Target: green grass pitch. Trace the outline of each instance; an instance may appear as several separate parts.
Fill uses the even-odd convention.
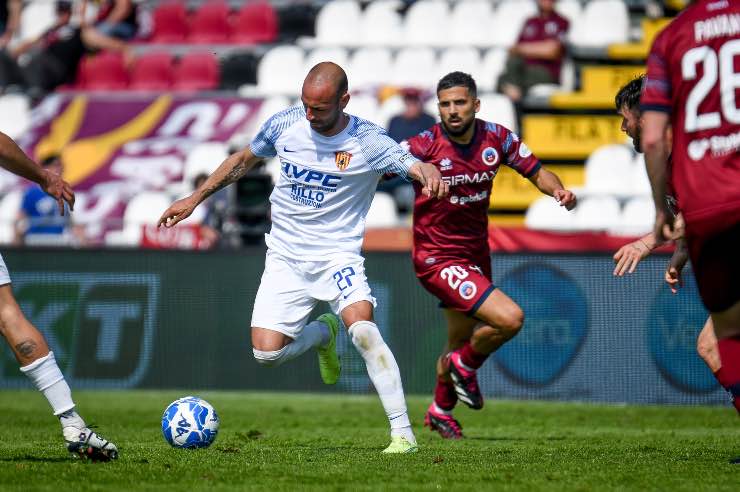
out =
[[[429,397],[410,397],[409,406],[421,448],[417,455],[385,456],[379,452],[388,443],[387,422],[376,396],[365,396],[232,392],[198,392],[214,405],[222,419],[220,433],[212,448],[194,451],[173,449],[162,438],[159,421],[166,405],[186,392],[165,391],[76,392],[75,397],[81,414],[120,447],[120,460],[109,463],[88,463],[70,458],[63,448],[59,426],[41,395],[31,391],[1,391],[0,413],[5,418],[0,435],[0,491],[59,490],[271,490],[584,490],[740,490],[740,465],[728,465],[728,459],[740,454],[740,427],[736,413],[729,407],[614,406],[539,402],[488,401],[479,413],[462,408],[457,413],[468,438],[458,442],[445,441],[420,426]]]

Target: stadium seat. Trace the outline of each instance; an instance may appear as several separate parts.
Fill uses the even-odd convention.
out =
[[[398,11],[402,4],[401,0],[376,0],[367,5],[361,19],[361,32],[362,46],[395,46],[403,43],[403,29],[402,18]]]
[[[575,210],[575,226],[577,230],[588,231],[604,231],[613,229],[619,225],[620,221],[620,205],[616,198],[609,196],[595,196],[591,197],[587,197],[581,200]]]
[[[504,70],[508,55],[507,51],[502,48],[492,48],[486,51],[483,57],[480,69],[476,73],[476,81],[478,88],[481,92],[494,91],[497,85],[499,77]]]
[[[300,93],[301,83],[305,76],[304,69],[304,55],[303,50],[295,46],[277,46],[268,51],[259,62],[257,73],[257,91],[264,95],[296,95]]]
[[[382,122],[379,113],[379,109],[377,99],[374,95],[355,95],[350,98],[347,108],[347,112],[370,121],[377,124],[381,124]]]
[[[517,132],[518,128],[515,110],[511,100],[507,97],[501,94],[496,94],[491,93],[478,95],[481,102],[480,111],[477,115],[478,118],[499,124],[507,128],[512,131]]]
[[[580,21],[573,27],[569,37],[570,42],[578,47],[606,47],[610,44],[617,43],[625,43],[629,37],[629,17],[627,8],[623,0],[595,0],[587,3]]]
[[[610,231],[614,234],[635,236],[645,234],[651,231],[655,220],[655,209],[653,199],[649,196],[631,198],[625,205],[621,213],[618,224]]]
[[[173,70],[174,60],[172,55],[168,52],[153,52],[151,53],[144,53],[136,59],[131,70],[130,78],[129,89],[133,90],[150,91],[165,91],[170,89],[173,83]]]
[[[229,41],[231,33],[231,26],[229,22],[229,6],[224,0],[210,0],[201,4],[191,17],[190,28],[188,39],[189,42],[203,44],[223,44]]]
[[[155,43],[183,43],[188,35],[188,18],[185,3],[178,1],[170,1],[170,2],[158,4],[153,13],[154,26],[151,41]]]
[[[503,0],[495,10],[489,30],[490,36],[489,44],[496,46],[509,47],[515,43],[519,36],[522,27],[526,19],[537,13],[537,8],[534,1],[530,0]]]
[[[402,96],[397,94],[387,98],[380,105],[378,109],[378,116],[379,124],[384,128],[388,128],[389,122],[394,116],[398,115],[404,111],[405,105]]]
[[[0,131],[15,139],[24,135],[29,128],[31,123],[31,118],[30,103],[28,97],[22,94],[7,94],[0,97]]]
[[[183,172],[183,183],[187,189],[192,189],[192,181],[194,177],[201,173],[210,174],[228,157],[229,153],[226,144],[222,142],[205,142],[197,145],[190,150],[186,157]]]
[[[485,75],[482,69],[481,59],[478,49],[469,46],[467,47],[457,47],[449,48],[442,52],[436,71],[435,80],[439,79],[448,73],[455,71],[460,71],[471,74],[477,80]]]
[[[167,194],[159,192],[143,192],[134,196],[128,203],[124,212],[122,230],[108,232],[105,237],[105,243],[109,246],[138,246],[141,240],[143,225],[155,225],[159,217],[159,214],[168,208],[171,202],[170,198]]]
[[[436,60],[435,52],[431,48],[425,47],[411,47],[401,49],[396,55],[393,66],[392,73],[392,83],[398,86],[405,87],[413,87],[427,89],[436,87],[437,80],[435,80]],[[387,77],[389,74],[383,74]]]
[[[265,122],[274,114],[287,108],[291,105],[289,98],[282,96],[271,96],[263,99],[256,115],[252,120],[249,126],[248,133],[250,138],[254,136]]]
[[[585,163],[586,189],[589,193],[607,194],[623,196],[632,194],[633,156],[629,148],[625,145],[608,145],[599,148],[590,155]]]
[[[316,42],[321,45],[349,46],[358,44],[361,40],[359,34],[361,31],[361,10],[358,2],[354,0],[333,0],[325,4],[318,13],[316,20]]]
[[[644,154],[637,154],[632,165],[631,191],[636,195],[651,195],[652,191],[644,159]]]
[[[268,43],[274,42],[277,38],[279,31],[279,27],[278,18],[275,10],[269,2],[264,0],[257,0],[243,5],[237,14],[235,23],[232,27],[232,31],[231,42],[239,44]]]
[[[462,0],[453,3],[450,22],[449,35],[446,40],[450,45],[473,46],[487,46],[491,44],[491,25],[493,17],[493,11],[491,2],[484,0]]]
[[[427,0],[413,3],[408,10],[405,17],[404,26],[404,37],[406,45],[415,46],[444,46],[449,44],[448,37],[440,34],[447,31],[450,14],[448,2],[441,0]]]
[[[308,54],[305,58],[305,62],[303,71],[304,75],[315,65],[320,62],[327,61],[333,62],[343,67],[347,66],[348,55],[346,49],[338,47],[325,47],[315,49]]]
[[[127,88],[129,75],[125,65],[122,53],[118,52],[101,52],[97,54],[85,57],[82,61],[81,72],[84,85],[84,89],[93,91],[97,90],[108,91],[122,90]]]
[[[20,41],[30,41],[36,39],[54,25],[56,19],[55,6],[55,2],[51,1],[36,1],[32,2],[24,2],[24,6],[21,11],[19,31],[18,36]]]
[[[558,0],[555,4],[555,11],[569,21],[569,30],[572,30],[576,24],[578,24],[583,13],[583,9],[580,0]]]
[[[371,48],[360,48],[354,52],[349,61],[347,71],[350,87],[354,89],[359,89],[368,88],[381,85],[387,82],[388,74],[392,74],[393,60],[390,50],[382,47],[375,47]]]
[[[525,226],[530,229],[538,230],[561,231],[570,231],[575,229],[575,215],[573,211],[568,211],[562,207],[551,197],[541,197],[530,205],[526,211],[525,220]]]
[[[376,192],[366,217],[365,225],[367,229],[395,227],[399,225],[399,219],[394,198],[388,193],[380,192]]]
[[[173,89],[181,91],[193,91],[214,90],[218,88],[219,82],[219,68],[217,59],[210,51],[203,52],[190,52],[183,55],[178,64],[175,65],[174,80]]]

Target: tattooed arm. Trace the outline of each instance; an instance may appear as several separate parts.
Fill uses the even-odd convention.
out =
[[[253,154],[249,147],[230,156],[208,177],[204,183],[189,196],[174,202],[162,215],[158,222],[158,226],[171,227],[188,217],[199,204],[212,194],[224,187],[236,181],[247,173],[261,158]]]

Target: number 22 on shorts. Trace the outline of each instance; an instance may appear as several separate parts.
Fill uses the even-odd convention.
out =
[[[353,285],[351,279],[355,274],[355,270],[350,266],[341,269],[333,274],[333,278],[336,280],[336,284],[339,289],[342,293]]]

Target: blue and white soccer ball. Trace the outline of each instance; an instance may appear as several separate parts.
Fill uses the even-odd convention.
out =
[[[164,437],[169,444],[177,448],[201,448],[208,447],[217,437],[220,421],[215,409],[206,400],[193,396],[188,396],[174,401],[167,408],[162,417],[162,430]]]

